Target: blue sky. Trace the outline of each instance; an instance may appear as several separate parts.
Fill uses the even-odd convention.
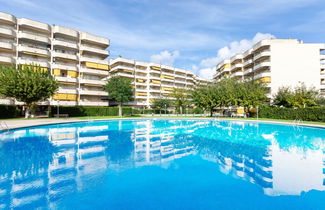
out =
[[[101,0],[0,0],[0,11],[11,13],[18,17],[23,17],[38,20],[43,22],[71,27],[109,38],[111,42],[109,49],[111,53],[111,59],[121,55],[122,57],[144,61],[154,61],[193,71],[202,77],[210,77],[214,70],[214,66],[223,59],[246,49],[259,40],[272,37],[281,38],[294,38],[301,39],[307,42],[325,42],[325,0],[319,0],[199,0],[114,0],[105,1]]]

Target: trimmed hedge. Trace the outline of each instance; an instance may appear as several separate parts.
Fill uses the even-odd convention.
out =
[[[264,107],[259,109],[259,117],[263,118],[280,119],[293,120],[314,121],[325,122],[325,107],[319,107],[301,108],[293,109],[295,108],[291,108],[271,107]]]
[[[17,106],[11,105],[0,105],[0,118],[14,118],[18,116],[19,116],[19,110]]]
[[[90,116],[118,116],[118,107],[92,107],[78,106],[68,107],[60,106],[59,109],[59,113],[62,114],[68,114],[70,118],[71,117]],[[123,107],[122,112],[124,116],[135,114],[137,114],[135,110],[134,109],[133,111],[131,107]],[[50,112],[50,116],[54,116],[57,112],[57,108],[56,106],[52,106]]]

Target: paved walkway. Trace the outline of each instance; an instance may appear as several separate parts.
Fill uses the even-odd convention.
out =
[[[4,120],[0,121],[0,130],[4,130],[8,129],[6,128],[11,129],[26,127],[41,125],[52,124],[62,123],[77,122],[85,122],[89,120],[85,119],[63,118],[54,118],[48,119],[44,118],[46,119],[39,119],[21,120],[23,119],[15,120]],[[101,120],[118,120],[120,119],[125,120],[134,119],[132,120],[143,119],[180,119],[178,120],[185,119],[195,119],[199,120],[203,119],[208,120],[217,120],[234,121],[253,122],[272,123],[276,124],[297,125],[313,127],[325,128],[325,125],[310,124],[304,123],[295,123],[276,121],[251,120],[247,119],[246,120],[242,119],[231,119],[213,118],[191,117],[178,118],[168,117],[144,117],[142,118],[118,118],[96,119],[91,119],[92,121]]]
[[[4,130],[7,129],[6,126],[10,129],[33,126],[51,124],[61,123],[78,122],[82,121],[86,121],[88,120],[84,120],[69,118],[60,118],[56,119],[50,118],[52,119],[41,119],[19,120],[2,120],[0,125],[0,130]]]

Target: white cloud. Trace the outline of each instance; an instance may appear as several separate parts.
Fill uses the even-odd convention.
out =
[[[253,45],[262,40],[265,39],[275,38],[275,36],[271,34],[267,33],[257,33],[251,40],[244,39],[240,41],[235,41],[230,43],[229,46],[226,46],[218,50],[217,55],[216,57],[213,57],[205,59],[200,62],[200,66],[202,67],[199,71],[199,75],[202,77],[206,78],[211,79],[213,75],[215,72],[215,66],[220,62],[225,59],[227,59],[238,53],[242,53],[252,47]]]
[[[151,62],[158,63],[166,65],[172,66],[176,58],[179,57],[180,54],[179,51],[176,50],[172,52],[170,52],[166,50],[165,50],[163,51],[162,51],[158,54],[152,55],[151,58]]]

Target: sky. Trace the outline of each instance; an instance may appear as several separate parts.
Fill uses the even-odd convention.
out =
[[[215,66],[221,61],[237,53],[245,51],[258,41],[269,38],[293,38],[311,42],[325,43],[325,0],[195,0],[54,0],[0,0],[0,11],[12,14],[18,17],[28,18],[51,24],[61,25],[92,33],[96,35],[103,36],[110,39],[110,58],[122,57],[147,62],[151,61],[192,71],[202,77],[210,79],[215,72]]]

